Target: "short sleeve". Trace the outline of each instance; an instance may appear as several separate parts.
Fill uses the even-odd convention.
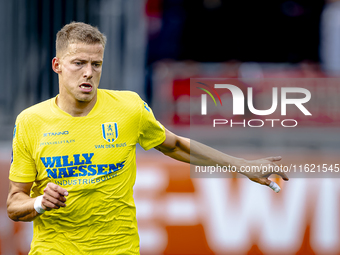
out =
[[[165,129],[155,118],[153,113],[151,109],[144,101],[140,100],[141,102],[141,114],[138,133],[138,141],[141,146],[144,150],[148,150],[159,145],[164,142],[165,138]]]
[[[10,169],[9,180],[16,182],[23,182],[21,183],[31,182],[35,181],[37,172],[34,159],[32,157],[31,151],[29,147],[29,137],[33,136],[29,132],[25,126],[25,119],[18,116],[16,122],[13,133],[12,154],[11,165]]]

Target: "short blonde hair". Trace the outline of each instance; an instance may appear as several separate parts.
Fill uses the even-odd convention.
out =
[[[82,22],[71,22],[63,27],[57,34],[56,45],[56,53],[57,55],[66,50],[69,44],[74,43],[79,43],[77,42],[88,44],[93,44],[100,43],[105,50],[106,39],[107,41],[106,36],[98,30],[98,28]]]

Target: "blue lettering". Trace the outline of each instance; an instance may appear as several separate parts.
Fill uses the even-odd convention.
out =
[[[105,171],[106,173],[107,170],[103,168],[107,168],[108,165],[106,164],[102,164],[104,165],[98,165],[97,164],[98,170],[97,174],[99,175],[103,175],[107,174],[102,171]]]
[[[88,173],[88,176],[92,176],[96,174],[96,168],[95,170],[96,165],[89,165],[88,168],[88,170],[92,173]]]
[[[81,167],[80,165],[78,169],[81,173],[79,175],[80,177],[85,176],[87,175],[87,171],[86,170],[87,166],[85,165],[81,165]]]
[[[77,169],[78,168],[74,166],[72,167],[68,167],[67,169],[69,173],[69,177],[78,177],[78,173],[76,173],[73,171]]]
[[[82,165],[86,162],[83,161],[85,160],[79,161],[80,158],[80,154],[75,154],[73,155],[74,159],[74,165]]]
[[[51,157],[41,157],[41,162],[45,165],[48,178],[55,179],[60,179],[70,177],[98,176],[100,175],[106,177],[99,178],[87,179],[89,184],[104,181],[110,179],[117,175],[109,175],[123,168],[125,164],[125,161],[114,164],[97,164],[99,165],[92,164],[92,159],[95,153],[85,153],[83,154],[73,154],[74,161],[70,160],[68,155]],[[86,183],[78,179],[76,180],[71,180],[69,185],[74,185],[81,184],[81,182]],[[62,185],[67,185],[63,183],[59,183]]]
[[[119,170],[123,168],[124,166],[125,161],[122,162],[118,163],[117,162],[117,167]]]
[[[108,173],[112,173],[118,170],[118,168],[114,165],[116,164],[109,164],[109,169]]]
[[[57,168],[53,168],[55,169],[46,169],[48,177],[48,178],[52,178],[56,179],[57,177]]]
[[[42,162],[46,168],[50,167],[50,168],[54,167],[55,163],[56,165],[56,167],[62,167],[61,162],[61,157],[59,156],[55,156],[57,157],[42,157],[40,158]]]
[[[73,166],[73,162],[72,161],[70,162],[68,161],[68,157],[70,156],[66,155],[61,157],[63,158],[63,167],[66,166]]]
[[[66,168],[59,168],[59,173],[58,178],[69,177],[68,172],[67,174]]]
[[[91,160],[94,155],[94,153],[89,153],[91,154],[86,153],[81,155],[85,158],[86,162],[85,164],[92,164],[92,161]]]

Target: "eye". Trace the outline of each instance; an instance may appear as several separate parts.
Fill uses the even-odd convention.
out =
[[[99,63],[94,63],[93,66],[96,67],[100,67],[102,65]]]
[[[74,65],[80,66],[82,63],[78,61],[73,63],[76,64]]]

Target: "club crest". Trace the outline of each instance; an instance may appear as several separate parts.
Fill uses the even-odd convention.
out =
[[[107,123],[105,123],[101,125],[102,127],[102,135],[104,139],[105,140],[110,143],[113,143],[118,137],[118,127],[117,123],[111,122]]]

